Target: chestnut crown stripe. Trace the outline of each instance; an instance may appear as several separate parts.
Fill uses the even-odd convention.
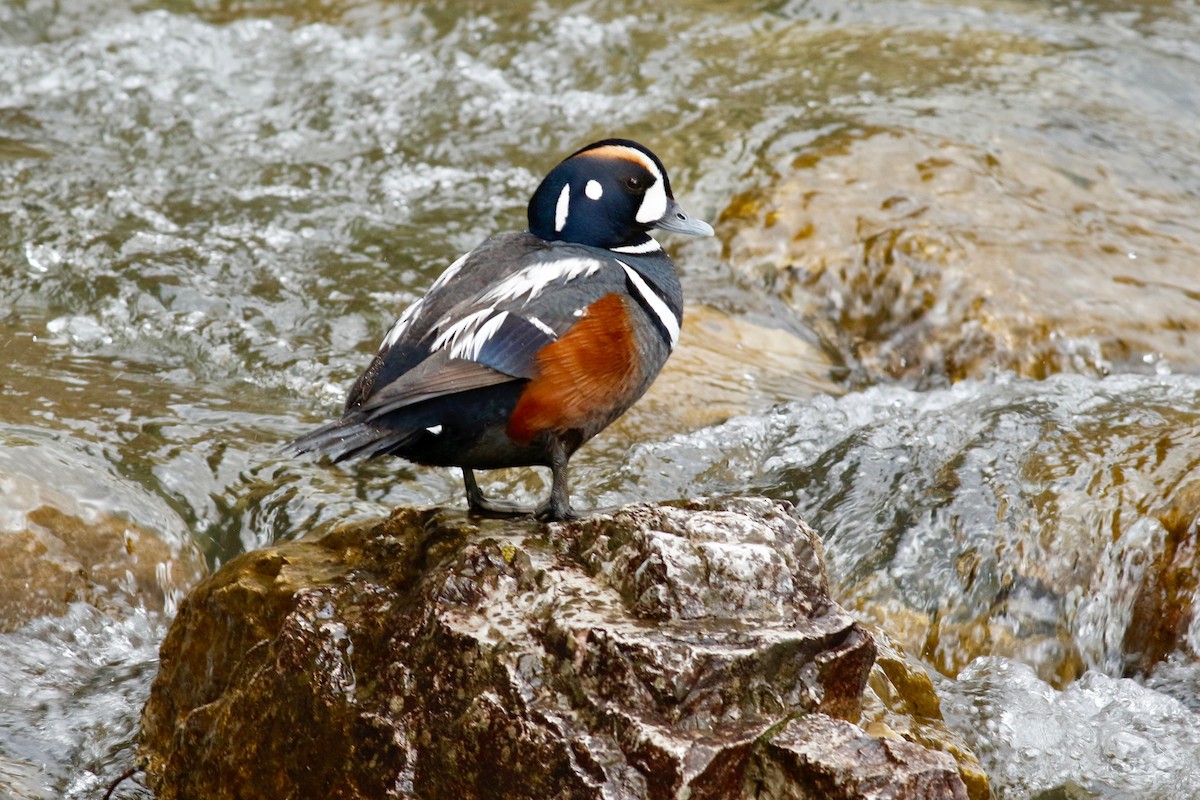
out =
[[[581,151],[575,154],[603,158],[616,158],[631,161],[640,165],[661,181],[663,177],[663,172],[653,159],[641,151],[627,145],[613,144],[607,144]]]

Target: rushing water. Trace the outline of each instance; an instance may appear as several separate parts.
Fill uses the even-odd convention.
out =
[[[88,797],[130,763],[136,720],[175,601],[200,572],[246,549],[405,503],[462,504],[457,474],[379,463],[332,468],[279,456],[278,444],[336,413],[342,394],[396,314],[453,258],[496,230],[522,227],[527,196],[555,160],[597,137],[627,134],[660,154],[685,207],[718,223],[718,240],[674,243],[690,305],[681,350],[649,397],[572,463],[579,508],[710,493],[764,493],[796,502],[825,536],[833,579],[846,607],[882,628],[936,676],[948,722],[976,749],[1000,797],[1200,797],[1200,616],[1195,616],[1200,462],[1200,279],[1200,10],[1194,2],[1018,2],[468,3],[453,8],[398,2],[25,2],[0,5],[0,344],[0,550],[8,564],[0,597],[0,792],[19,798]],[[492,490],[529,503],[546,491],[543,475],[517,470],[491,476]]]

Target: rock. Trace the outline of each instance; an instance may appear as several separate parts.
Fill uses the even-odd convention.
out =
[[[175,602],[179,587],[194,584],[203,572],[203,564],[198,554],[187,550],[175,554],[157,535],[125,520],[95,511],[88,520],[47,504],[23,513],[19,529],[0,532],[0,632],[11,631],[40,616],[65,614],[70,603],[84,601],[107,612],[116,604],[161,610]]]
[[[562,525],[474,519],[445,510],[400,509],[386,520],[344,526],[314,541],[291,542],[240,556],[202,583],[185,602],[161,649],[161,667],[143,715],[141,749],[151,784],[161,798],[585,798],[752,797],[768,779],[778,797],[812,797],[801,784],[811,774],[836,775],[841,797],[965,797],[952,760],[914,745],[876,740],[853,726],[875,653],[871,637],[828,597],[820,541],[788,505],[759,498],[631,507]]]
[[[1200,584],[1200,481],[1193,480],[1176,487],[1154,514],[1161,527],[1153,545],[1140,553],[1138,561],[1144,563],[1138,579],[1122,644],[1124,656],[1123,672],[1126,677],[1145,676],[1174,653],[1181,651],[1189,658],[1198,658],[1200,646],[1188,636],[1195,616]]]
[[[758,800],[809,798],[813,800],[840,800],[844,798],[870,798],[877,800],[896,798],[943,798],[968,799],[967,789],[960,778],[953,759],[946,755],[897,738],[874,738],[850,723],[817,714],[793,720],[770,740],[758,755],[755,766],[760,790],[753,796]]]
[[[867,732],[886,738],[904,740],[947,754],[953,758],[970,800],[990,800],[993,796],[987,776],[975,755],[960,736],[946,725],[941,710],[941,701],[925,668],[911,661],[892,642],[887,633],[873,628],[872,635],[877,645],[877,659],[869,679],[863,716],[860,723]]]
[[[837,394],[841,391],[829,377],[833,367],[828,355],[815,345],[782,328],[764,326],[708,306],[696,305],[687,308],[677,349],[645,397],[615,426],[617,431],[646,417],[655,420],[652,429],[659,432],[693,430],[723,421],[733,416],[759,411],[779,402],[809,398],[818,393]],[[630,442],[647,440],[647,432],[637,436],[619,437]],[[679,403],[681,397],[691,398],[688,403]]]
[[[833,131],[811,143],[775,183],[735,197],[718,224],[729,262],[783,297],[828,344],[869,381],[887,377],[961,380],[1007,370],[1038,378],[1062,371],[1096,375],[1110,371],[1194,370],[1200,363],[1193,343],[1200,328],[1200,306],[1195,302],[1193,265],[1200,259],[1200,242],[1171,223],[1194,198],[1134,191],[1100,164],[1053,165],[1021,143],[998,140],[986,148],[901,129],[849,128]]]

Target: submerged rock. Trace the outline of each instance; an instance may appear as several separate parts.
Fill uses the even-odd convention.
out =
[[[870,676],[863,715],[860,724],[869,733],[890,739],[902,739],[950,754],[958,764],[959,772],[971,800],[989,800],[993,796],[987,776],[975,755],[963,739],[946,725],[941,709],[941,701],[926,669],[915,663],[896,647],[886,632],[876,629],[872,631],[877,647],[876,664]]]
[[[777,407],[768,417],[745,417],[692,435],[643,444],[632,452],[627,472],[643,478],[642,490],[653,497],[685,492],[689,486],[757,485],[758,491],[795,504],[823,531],[831,583],[857,619],[885,630],[901,649],[950,679],[979,657],[1002,656],[1032,666],[1041,680],[1060,690],[1093,668],[1115,677],[1148,675],[1176,658],[1195,664],[1200,656],[1197,607],[1200,603],[1200,485],[1195,474],[1200,458],[1200,378],[1193,376],[1115,376],[1102,380],[1063,374],[1043,381],[961,382],[946,390],[920,392],[883,386],[840,399],[827,398]]]
[[[775,183],[737,196],[723,214],[720,226],[730,262],[784,298],[847,364],[857,367],[866,381],[888,378],[959,380],[1010,371],[1036,379],[1064,371],[1101,376],[1110,371],[1194,370],[1198,364],[1193,343],[1200,324],[1193,269],[1200,252],[1200,239],[1174,222],[1194,201],[1189,195],[1139,191],[1097,163],[1055,164],[1020,142],[997,139],[987,148],[909,130],[848,126],[811,142]]]
[[[193,585],[204,571],[199,555],[190,550],[175,552],[155,534],[130,521],[96,511],[87,519],[44,504],[21,515],[18,529],[0,532],[0,632],[12,631],[41,616],[64,616],[73,602],[85,602],[103,611],[140,606],[157,611],[173,605],[182,593],[178,587]]]
[[[830,377],[833,366],[827,353],[782,327],[767,327],[708,306],[689,307],[683,323],[679,346],[644,398],[615,427],[620,432],[631,418],[652,417],[657,431],[693,430],[723,421],[734,416],[761,410],[781,401],[803,399],[818,393],[838,394],[840,390]],[[621,443],[626,450],[635,442],[646,440],[650,435],[636,435]],[[693,402],[679,403],[679,397],[691,397]]]
[[[1163,500],[1163,507],[1152,513],[1159,535],[1150,537],[1152,546],[1143,550],[1131,568],[1137,575],[1129,622],[1122,639],[1123,673],[1127,676],[1146,675],[1176,652],[1191,658],[1197,658],[1200,644],[1189,635],[1195,620],[1200,591],[1200,481],[1192,480],[1173,488],[1173,492]]]
[[[760,499],[632,507],[549,528],[526,521],[481,521],[443,510],[400,509],[387,519],[342,527],[317,540],[286,543],[237,558],[199,586],[184,604],[161,649],[161,668],[143,717],[142,750],[151,781],[161,798],[346,797],[503,798],[967,797],[953,758],[909,742],[874,738],[855,725],[876,648],[871,637],[828,597],[820,541],[787,504]]]

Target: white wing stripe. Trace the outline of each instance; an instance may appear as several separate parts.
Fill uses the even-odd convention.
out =
[[[570,281],[582,276],[591,277],[603,266],[603,262],[597,259],[576,257],[554,261],[521,269],[498,284],[480,298],[481,302],[490,303],[498,303],[517,299],[527,295],[525,302],[529,302],[537,296],[550,284],[557,280]]]
[[[412,321],[417,315],[423,304],[423,298],[420,298],[408,307],[401,315],[389,330],[381,344],[380,351],[386,350],[394,345],[403,335]]]
[[[495,307],[487,307],[466,316],[451,325],[439,334],[431,346],[431,351],[437,351],[449,346],[453,349],[457,347],[459,339],[465,336],[470,338],[477,327],[483,324],[491,314],[495,311]]]
[[[643,277],[633,269],[623,262],[618,260],[633,285],[646,303],[653,311],[668,334],[671,350],[676,345],[680,332],[680,321],[657,293],[648,285]]]
[[[460,358],[468,360],[477,360],[483,347],[496,333],[508,315],[508,311],[503,311],[489,319],[475,330],[463,336],[462,340],[456,342],[450,351],[450,358]]]
[[[536,316],[530,316],[526,320],[553,339],[557,339],[559,337],[553,328],[552,328]]]
[[[400,340],[422,308],[424,298],[420,298],[407,308],[394,323],[385,336],[380,346],[380,352],[393,346]],[[430,287],[427,294],[435,292],[444,286],[456,276],[468,258],[469,253],[460,257],[448,266]]]
[[[455,277],[460,270],[470,254],[469,253],[462,256],[449,265],[430,287],[429,292],[434,292],[442,287]]]

